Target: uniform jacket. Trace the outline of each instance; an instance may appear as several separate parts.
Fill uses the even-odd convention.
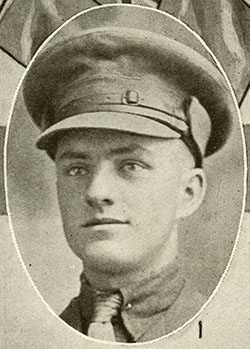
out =
[[[175,263],[161,272],[161,273],[125,288],[120,289],[123,300],[123,304],[118,317],[113,324],[117,341],[126,342],[143,342],[158,338],[167,334],[175,330],[195,315],[206,301],[205,297],[195,290],[189,281],[184,278],[178,265]],[[73,299],[60,316],[66,322],[71,326],[82,333],[86,334],[93,309],[93,295],[91,288],[83,273],[81,276],[81,290],[79,296]]]

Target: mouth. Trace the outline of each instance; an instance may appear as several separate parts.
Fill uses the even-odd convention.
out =
[[[110,224],[110,225],[115,224],[129,224],[129,221],[124,221],[116,219],[110,218],[103,218],[99,219],[95,218],[93,219],[88,221],[84,224],[81,226],[85,228],[90,227],[101,225],[105,225]]]

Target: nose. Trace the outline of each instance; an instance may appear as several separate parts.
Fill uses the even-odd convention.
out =
[[[114,203],[114,174],[110,166],[106,164],[101,165],[94,174],[85,193],[85,198],[86,202],[90,207],[94,208],[101,209],[106,206],[112,206]]]

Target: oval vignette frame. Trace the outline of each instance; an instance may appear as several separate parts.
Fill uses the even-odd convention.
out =
[[[60,222],[59,211],[55,211],[57,216],[51,219],[39,223],[40,216],[45,217],[50,209],[43,204],[52,200],[54,209],[56,200],[55,196],[54,175],[51,169],[51,163],[42,155],[35,152],[34,139],[39,134],[25,112],[20,92],[25,73],[16,90],[6,134],[4,157],[5,167],[5,185],[8,217],[13,239],[19,258],[28,278],[41,300],[54,316],[60,319],[50,304],[49,295],[43,296],[44,292],[39,291],[44,288],[43,284],[48,274],[45,270],[50,271],[51,265],[47,264],[39,266],[38,262],[44,261],[44,253],[39,258],[32,256],[31,260],[36,262],[29,263],[29,253],[36,247],[40,246],[38,236],[26,235],[39,225],[38,230],[44,230],[41,239],[46,237],[51,243],[50,233]],[[241,141],[239,147],[242,151],[241,168],[242,177],[238,182],[242,182],[241,195],[237,200],[241,201],[237,232],[233,233],[235,238],[227,262],[219,279],[203,306],[195,315],[180,327],[168,334],[150,341],[133,344],[118,343],[122,345],[133,346],[153,343],[166,338],[178,332],[192,322],[204,309],[215,295],[222,283],[229,268],[237,246],[244,212],[246,191],[246,153],[243,129],[240,119],[240,112],[230,83],[223,69],[212,52],[198,35],[185,24],[173,16],[162,11],[149,9],[145,7],[142,11],[156,11],[169,18],[191,34],[207,53],[221,72],[227,82],[235,107],[236,114],[235,119],[238,137],[237,142]],[[64,23],[48,37],[38,50],[27,67],[27,71],[38,54],[57,34],[60,30],[79,18],[94,11],[102,11],[106,8],[111,8],[119,6],[127,6],[141,9],[142,6],[113,4],[85,10],[75,15]],[[87,340],[93,340],[69,326],[64,321],[60,320],[76,333]],[[30,160],[34,164],[33,173],[27,181],[27,173],[30,174],[29,167]],[[34,197],[37,201],[32,198],[31,203],[26,202],[33,190],[35,193]],[[60,248],[62,240],[58,244],[53,240],[54,248]],[[20,164],[27,166],[21,175],[20,171]],[[42,174],[38,171],[44,166],[49,168]],[[70,265],[74,267],[75,257],[70,257]],[[215,167],[220,168],[219,161],[215,156]],[[52,186],[45,184],[48,178],[53,182]],[[68,269],[67,274],[71,278],[75,277]],[[35,264],[35,269],[30,271],[28,267]],[[49,260],[55,251],[49,251]],[[31,220],[31,208],[35,213]],[[53,270],[53,275],[57,275],[57,271]],[[22,176],[17,181],[17,174]],[[38,280],[34,281],[35,272]],[[20,126],[20,118],[24,125]],[[68,253],[67,246],[63,250]],[[198,211],[201,216],[205,213]],[[25,248],[26,243],[31,245]],[[190,218],[191,225],[194,224]],[[202,244],[203,239],[199,240]]]

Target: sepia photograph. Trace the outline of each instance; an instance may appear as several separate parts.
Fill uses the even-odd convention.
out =
[[[21,345],[12,344],[11,348],[49,344],[47,336],[49,326],[53,338],[57,332],[64,347],[68,338],[74,338],[74,347],[102,348],[132,346],[163,348],[174,338],[184,338],[176,348],[185,347],[186,337],[197,339],[186,347],[210,348],[208,327],[215,325],[213,318],[225,312],[218,310],[230,301],[225,295],[230,290],[238,295],[228,283],[235,268],[245,230],[244,211],[248,210],[247,187],[247,153],[246,144],[247,128],[243,124],[249,109],[247,51],[237,36],[230,35],[231,53],[226,55],[221,43],[227,43],[222,29],[211,47],[203,34],[206,22],[200,22],[202,6],[192,2],[192,12],[186,1],[180,1],[179,15],[163,8],[166,2],[144,1],[140,4],[102,2],[96,6],[87,5],[77,11],[74,4],[67,10],[59,1],[49,6],[43,1],[33,1],[16,22],[23,28],[13,45],[8,45],[6,29],[0,39],[0,47],[5,56],[22,66],[12,94],[4,136],[4,196],[7,202],[1,206],[9,219],[9,239],[20,268],[21,289],[30,288],[29,307],[34,304],[29,316],[42,319],[39,343],[23,341]],[[20,0],[3,2],[5,29],[10,25],[8,18],[15,18]],[[249,7],[241,0],[237,2],[241,13]],[[230,348],[236,348],[245,338],[236,340]],[[57,338],[50,347],[62,347]],[[194,25],[182,20],[188,15]],[[39,27],[40,18],[48,25]],[[16,36],[15,25],[9,35]]]
[[[32,265],[41,264],[43,274],[49,275],[51,269],[46,270],[46,257],[54,265],[55,275],[66,268],[68,259],[63,248],[54,250],[57,238],[53,230],[64,232],[68,245],[82,263],[83,269],[80,278],[80,292],[60,314],[61,319],[80,332],[96,339],[131,343],[149,341],[165,335],[181,327],[197,313],[207,301],[217,286],[229,262],[237,237],[243,203],[244,187],[244,154],[242,134],[236,105],[229,85],[213,58],[196,36],[172,17],[154,10],[137,7],[115,5],[91,10],[77,16],[64,25],[44,44],[31,61],[21,84],[9,126],[7,142],[7,195],[9,212],[17,244],[27,270],[45,301],[51,287],[49,281]],[[41,130],[37,138],[33,136],[31,121]],[[37,148],[46,152],[40,162],[35,144]],[[50,307],[58,306],[56,298],[47,301]],[[61,219],[62,225],[54,225],[56,218]],[[54,202],[47,197],[47,186]],[[63,265],[57,257],[57,252],[64,260]],[[232,188],[230,194],[226,189],[230,184]],[[42,259],[37,256],[37,247]]]

